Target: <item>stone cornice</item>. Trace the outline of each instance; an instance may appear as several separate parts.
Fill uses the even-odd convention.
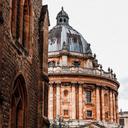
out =
[[[94,59],[94,57],[90,54],[84,54],[73,52],[67,52],[66,50],[66,53],[63,49],[63,51],[53,52],[49,52],[48,54],[48,58],[53,58],[60,57],[64,55],[68,55],[66,56],[75,58],[78,57],[76,58],[90,59]]]
[[[61,75],[63,74],[60,75],[59,73],[59,75],[55,74],[53,75],[49,75],[50,82],[51,81],[53,80],[54,82],[54,78],[56,79],[63,80],[60,82],[66,82],[64,81],[70,82],[70,81],[73,77],[74,83],[79,83],[79,81],[83,82],[81,83],[82,85],[85,84],[90,84],[101,87],[105,86],[103,87],[108,87],[116,91],[117,91],[117,90],[119,86],[119,85],[118,81],[111,80],[111,79],[99,76],[85,75],[82,76],[82,75],[75,74],[73,75],[68,75],[68,76],[65,74]],[[74,79],[74,76],[75,75],[75,77],[76,79]],[[80,80],[76,80],[78,78]]]
[[[74,76],[72,77],[76,76],[80,77],[78,78],[85,76],[86,78],[89,77],[93,79],[93,78],[100,79],[111,82],[117,85],[118,89],[120,85],[118,81],[114,80],[113,79],[102,76],[98,76],[89,74],[72,74],[60,73],[62,74],[58,73],[53,74],[55,73],[49,73],[48,77],[49,75],[49,77],[56,76],[61,76],[59,77],[66,76],[70,76],[68,77]]]

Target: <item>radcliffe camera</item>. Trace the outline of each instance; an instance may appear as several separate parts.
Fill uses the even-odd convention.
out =
[[[126,71],[128,63],[127,58],[123,56],[127,54],[127,44],[128,40],[127,36],[128,30],[128,19],[126,16],[126,12],[128,12],[127,1],[98,1],[100,0],[93,1],[89,0],[83,1],[63,0],[59,1],[53,0],[7,0],[5,1],[0,1],[0,128],[128,128],[128,98],[127,94],[128,75]]]

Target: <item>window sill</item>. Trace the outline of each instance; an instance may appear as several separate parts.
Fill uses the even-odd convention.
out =
[[[93,120],[93,117],[86,117],[87,120]]]
[[[94,104],[91,102],[87,102],[89,103],[85,102],[85,105],[89,105],[93,106]]]
[[[69,118],[69,115],[65,115],[64,118]]]

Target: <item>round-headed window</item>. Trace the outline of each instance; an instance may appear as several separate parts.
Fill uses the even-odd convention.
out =
[[[62,22],[62,18],[60,18],[59,22]]]
[[[66,19],[64,19],[64,24],[66,21]]]

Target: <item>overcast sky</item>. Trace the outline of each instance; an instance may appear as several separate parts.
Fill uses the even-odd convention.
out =
[[[87,42],[91,44],[91,48],[93,53],[96,53],[97,57],[99,63],[102,64],[104,69],[107,70],[108,66],[109,68],[110,66],[117,75],[118,81],[120,82],[119,97],[119,109],[122,109],[124,111],[128,110],[128,57],[127,59],[128,51],[128,0],[76,0],[44,0],[44,4],[48,4],[50,21],[50,29],[54,26],[56,25],[56,16],[59,11],[60,11],[63,5],[64,9],[68,14],[70,19],[69,20],[69,24],[75,29],[83,35]]]

